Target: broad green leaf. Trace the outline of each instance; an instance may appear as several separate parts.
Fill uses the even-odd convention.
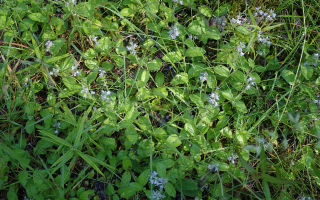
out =
[[[222,65],[221,65],[214,67],[214,72],[219,75],[223,77],[228,77],[229,75],[229,69],[226,67]]]
[[[286,80],[287,84],[288,82],[291,86],[293,84],[295,77],[295,75],[292,71],[288,70],[284,70],[281,72],[281,76]]]
[[[184,72],[178,74],[171,80],[171,84],[174,85],[184,84],[188,84],[188,74]]]
[[[174,63],[179,61],[183,59],[182,55],[180,51],[176,51],[174,52],[170,52],[166,54],[166,55],[162,57],[163,60],[167,62],[171,62]]]
[[[197,9],[199,9],[200,13],[207,17],[212,17],[212,13],[210,8],[207,6],[201,6]]]
[[[247,109],[246,106],[243,101],[234,101],[232,102],[233,106],[235,106],[238,111],[243,113],[247,113]]]
[[[200,97],[199,95],[193,94],[191,95],[189,96],[191,97],[189,97],[192,102],[194,103],[200,108],[204,107],[204,103]]]
[[[147,66],[149,70],[155,71],[160,70],[161,66],[162,68],[162,63],[160,59],[158,58],[155,59],[150,62],[149,62]]]
[[[186,51],[185,56],[188,57],[196,57],[203,56],[206,52],[205,50],[199,47],[189,47]]]
[[[56,143],[54,144],[62,145],[67,147],[72,148],[72,145],[70,143],[63,139],[55,135],[54,135],[46,130],[39,130],[40,133],[46,137],[50,138],[51,139]]]
[[[179,135],[174,134],[172,135],[171,135],[167,138],[166,143],[169,147],[173,148],[177,147],[181,145],[181,142],[178,136]]]
[[[150,169],[147,169],[143,171],[139,176],[137,182],[142,186],[144,186],[148,183],[150,174]]]
[[[33,14],[29,14],[28,17],[34,21],[39,22],[40,22],[44,23],[48,21],[47,17],[40,13],[31,13]]]
[[[313,74],[313,68],[310,66],[303,65],[302,64],[301,69],[302,74],[306,80],[310,80]]]
[[[120,12],[121,15],[125,17],[133,17],[134,15],[134,10],[133,10],[130,8],[123,8]]]

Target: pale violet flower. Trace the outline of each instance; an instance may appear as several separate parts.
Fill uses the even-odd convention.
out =
[[[84,96],[82,97],[87,98],[89,94],[89,88],[84,86],[82,86],[82,90],[79,92]]]
[[[73,71],[72,74],[72,76],[76,76],[80,74],[80,70],[78,70],[78,64],[75,60],[73,63],[73,66],[71,66],[71,70]]]
[[[208,99],[208,102],[212,104],[216,107],[219,105],[218,102],[220,98],[219,99],[219,94],[214,92],[212,93],[211,93]]]
[[[210,171],[215,170],[213,171],[218,172],[219,168],[218,169],[219,165],[218,163],[214,165],[213,164],[209,164],[208,167],[208,168]]]
[[[100,69],[98,70],[99,74],[99,77],[103,77],[106,73],[106,71],[102,69]]]
[[[236,159],[237,159],[237,156],[234,154],[233,154],[227,158],[229,162],[232,162],[230,163],[234,164]]]
[[[45,44],[46,48],[46,52],[50,52],[50,48],[53,46],[53,42],[50,40],[48,40]]]
[[[191,35],[193,34],[189,34],[188,39],[191,40],[195,40],[199,38],[196,36]]]
[[[242,56],[244,55],[243,49],[246,48],[245,44],[241,42],[240,41],[239,46],[236,47],[236,49],[241,57]]]
[[[208,77],[208,73],[206,72],[201,72],[200,74],[200,78],[199,76],[201,82],[202,82],[206,81]]]
[[[242,16],[241,15],[237,15],[237,18],[233,18],[232,17],[231,22],[238,25],[242,25],[246,20],[246,18],[242,18]]]
[[[96,46],[97,45],[99,44],[98,39],[98,38],[99,37],[95,36],[90,39],[94,42],[95,42]]]
[[[49,72],[49,73],[52,77],[53,75],[56,76],[59,74],[59,69],[55,68],[53,68],[52,71]]]
[[[177,25],[175,25],[171,27],[169,31],[169,34],[172,40],[173,38],[173,40],[176,39],[179,35],[180,34],[177,26]]]
[[[183,5],[183,0],[178,0],[180,1],[176,0],[173,0],[173,2],[177,3],[178,1],[180,5]]]
[[[101,99],[104,101],[110,101],[110,96],[111,92],[108,90],[109,91],[101,90]]]
[[[159,187],[160,190],[162,191],[165,185],[168,181],[167,179],[158,177],[158,173],[154,171],[152,171],[149,177],[149,180],[151,184],[156,186]]]
[[[268,36],[264,37],[262,34],[264,33],[261,31],[260,30],[257,36],[258,41],[262,43],[263,44],[271,45],[271,43]]]
[[[154,200],[160,200],[164,198],[165,198],[165,194],[164,196],[161,191],[153,190],[152,193],[151,199]]]
[[[136,50],[135,49],[139,46],[131,41],[128,43],[131,45],[127,45],[126,48],[126,49],[132,53],[134,56],[136,54]]]
[[[250,89],[252,87],[250,86],[255,86],[256,84],[256,82],[255,82],[253,77],[248,77],[247,80],[247,84],[246,89]]]

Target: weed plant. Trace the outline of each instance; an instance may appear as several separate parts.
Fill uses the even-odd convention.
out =
[[[0,199],[74,199],[137,199],[167,200],[172,199],[212,200],[217,199],[302,199],[320,199],[320,162],[319,158],[320,140],[320,62],[319,57],[320,3],[315,0],[266,1],[258,0],[235,1],[183,0],[122,0],[118,1],[92,0],[0,0]]]

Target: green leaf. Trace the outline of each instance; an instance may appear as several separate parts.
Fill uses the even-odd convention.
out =
[[[295,75],[292,71],[288,70],[284,70],[281,72],[281,76],[286,80],[287,84],[288,82],[291,86],[293,84],[295,77]]]
[[[142,190],[143,190],[143,188],[140,184],[135,182],[131,182],[131,183],[127,185],[120,188],[119,191],[120,194],[122,198],[128,199],[134,195],[138,192]]]
[[[221,37],[221,35],[217,27],[213,26],[210,26],[208,31],[205,32],[205,36],[210,39],[219,40]]]
[[[163,60],[167,62],[171,62],[174,63],[179,61],[183,59],[182,55],[180,51],[176,51],[174,52],[170,52],[166,54],[166,55],[162,57]]]
[[[188,57],[196,57],[203,56],[206,52],[205,50],[199,47],[189,47],[186,51],[185,56]]]
[[[166,183],[165,187],[165,191],[168,195],[172,197],[176,197],[176,191],[172,184],[169,182],[167,183]]]
[[[245,104],[243,103],[245,102],[238,100],[240,101],[234,101],[232,102],[233,106],[235,106],[238,111],[243,113],[247,113],[247,109]]]
[[[160,70],[161,66],[162,68],[162,63],[160,59],[158,58],[155,59],[150,62],[149,62],[147,66],[149,70],[155,71]]]
[[[137,182],[142,186],[144,186],[148,183],[149,179],[150,171],[151,170],[147,169],[143,171],[139,176]]]
[[[193,126],[191,126],[193,125],[189,123],[185,123],[184,128],[186,131],[192,135],[196,134],[195,133],[195,130]]]
[[[204,103],[200,97],[198,96],[200,95],[193,94],[191,95],[189,96],[191,97],[189,97],[191,101],[197,105],[197,107],[201,108],[204,107]]]
[[[67,147],[72,148],[72,145],[68,142],[66,140],[62,139],[61,138],[56,136],[45,130],[39,130],[41,134],[48,138],[52,139],[52,140],[55,144],[62,145]]]
[[[133,17],[134,15],[134,10],[133,10],[130,8],[123,8],[120,12],[121,15],[125,17]]]
[[[91,156],[84,154],[81,152],[77,150],[77,154],[88,164],[95,170],[104,177],[105,177],[101,170],[98,167],[94,161]]]
[[[165,79],[164,78],[164,74],[161,72],[159,72],[156,74],[155,81],[157,85],[158,86],[162,86],[164,83]]]
[[[184,84],[188,84],[188,74],[184,72],[178,74],[171,80],[171,84],[174,85]]]
[[[31,13],[33,14],[29,14],[28,17],[34,21],[44,23],[48,21],[47,17],[40,13]]]
[[[301,69],[302,74],[306,80],[310,80],[313,74],[313,68],[310,66],[303,65],[302,64]]]
[[[166,143],[169,147],[173,148],[177,147],[181,145],[181,142],[178,136],[179,135],[174,134],[172,135],[171,135],[167,138]]]
[[[231,7],[231,4],[230,3],[226,3],[222,5],[221,5],[215,10],[214,15],[217,17],[219,17],[227,14],[229,11]]]
[[[222,65],[221,65],[214,67],[214,72],[219,75],[223,77],[228,77],[229,75],[229,69],[226,67]]]
[[[201,6],[197,9],[199,9],[200,13],[207,17],[211,17],[212,15],[211,9],[207,6]]]
[[[147,0],[147,7],[150,11],[151,13],[156,14],[158,12],[159,6],[159,1],[157,0]]]

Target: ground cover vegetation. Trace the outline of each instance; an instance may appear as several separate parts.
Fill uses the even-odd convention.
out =
[[[118,1],[96,0],[0,0],[0,199],[160,199],[268,199],[320,199],[320,175],[320,123],[319,119],[320,97],[320,48],[320,3],[316,0],[243,1],[175,0],[122,0]]]

